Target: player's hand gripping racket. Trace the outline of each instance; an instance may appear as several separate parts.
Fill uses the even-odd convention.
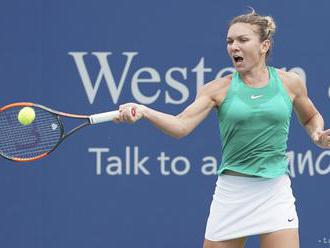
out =
[[[34,161],[42,158],[46,156],[56,149],[62,141],[75,132],[86,126],[104,122],[111,121],[119,115],[119,110],[90,115],[79,115],[60,112],[41,105],[27,102],[8,104],[0,109],[0,155],[7,159],[20,162]],[[64,125],[61,119],[61,117],[80,119],[82,123],[69,131],[65,133]],[[132,107],[131,112],[132,116],[135,116],[135,109]]]

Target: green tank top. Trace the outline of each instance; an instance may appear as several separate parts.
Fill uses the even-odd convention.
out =
[[[221,140],[222,140],[222,160],[218,170],[219,176],[225,170],[229,170],[245,174],[267,178],[275,178],[288,172],[288,163],[286,155],[288,133],[291,118],[292,108],[291,100],[279,77],[277,70],[272,67],[268,67],[269,77],[269,81],[264,87],[258,88],[249,87],[242,81],[238,72],[233,73],[231,82],[225,98],[218,110],[218,116]]]

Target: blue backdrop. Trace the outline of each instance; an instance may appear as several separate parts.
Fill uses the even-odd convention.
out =
[[[278,26],[271,65],[296,72],[305,79],[310,96],[328,123],[329,117],[329,57],[330,31],[328,27],[330,1],[224,1],[206,0],[200,1],[182,0],[152,1],[146,0],[96,1],[68,0],[47,1],[37,0],[13,0],[0,3],[0,74],[1,80],[0,105],[21,101],[32,101],[67,112],[85,114],[111,110],[128,101],[138,102],[169,113],[177,114],[193,101],[197,90],[203,83],[232,71],[231,62],[226,53],[225,40],[228,22],[235,16],[245,12],[249,5],[262,14],[274,16]],[[216,115],[213,111],[208,118],[188,137],[178,140],[166,136],[144,121],[131,125],[104,124],[86,129],[69,139],[49,157],[37,162],[22,165],[0,159],[0,246],[16,248],[127,247],[156,248],[201,247],[210,204],[216,180],[215,169],[221,157]],[[318,149],[311,142],[294,116],[291,125],[288,149],[289,164],[300,222],[301,248],[330,247],[329,196],[330,151]],[[247,247],[256,247],[258,240],[254,237],[248,241]]]

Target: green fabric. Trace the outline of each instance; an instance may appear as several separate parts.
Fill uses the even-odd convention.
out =
[[[234,171],[245,174],[268,178],[275,178],[288,172],[288,163],[286,155],[287,141],[292,110],[292,105],[291,100],[286,90],[283,86],[276,69],[272,67],[268,67],[269,77],[269,81],[266,86],[259,88],[248,87],[241,79],[238,72],[234,72],[232,78],[231,83],[224,101],[218,109],[218,115],[220,134],[222,141],[222,161],[218,170],[219,175],[226,170]]]

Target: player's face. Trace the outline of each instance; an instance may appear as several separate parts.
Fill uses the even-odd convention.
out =
[[[245,23],[236,23],[231,26],[228,31],[227,38],[227,50],[235,68],[239,72],[243,72],[248,71],[257,66],[265,63],[265,56],[270,44],[269,40],[264,41],[260,42],[259,36],[257,32],[258,26]]]

